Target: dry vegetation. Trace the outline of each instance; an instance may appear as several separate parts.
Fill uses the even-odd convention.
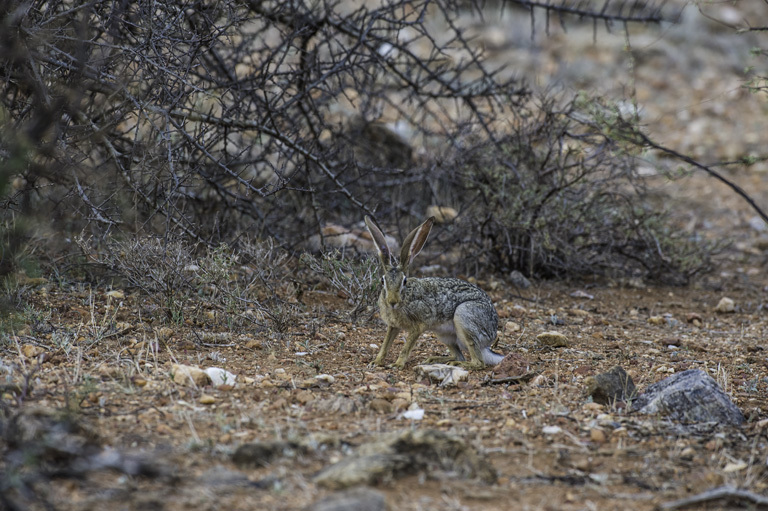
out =
[[[765,32],[743,20],[766,19],[760,5],[702,6],[704,16],[682,1],[552,5],[527,2],[307,2],[95,2],[0,2],[0,190],[2,194],[0,368],[0,509],[301,509],[337,492],[339,483],[327,483],[330,467],[360,462],[366,452],[397,459],[396,470],[380,469],[369,485],[383,494],[391,509],[725,509],[764,506],[768,487],[768,357],[765,353],[768,232],[760,206],[768,203],[765,134]],[[398,237],[429,214],[439,219],[416,273],[471,278],[490,294],[501,318],[497,350],[510,356],[506,383],[490,383],[494,370],[474,372],[456,386],[441,387],[413,370],[442,347],[425,334],[404,371],[369,366],[385,333],[373,309],[378,281],[370,243],[360,221],[370,213]],[[742,428],[684,424],[628,411],[631,403],[598,404],[586,395],[585,379],[619,364],[642,392],[649,384],[688,369],[702,369],[714,378],[747,418]],[[553,329],[565,335],[566,347],[543,346],[535,337]],[[183,366],[225,370],[189,374]],[[733,299],[733,310],[716,306],[724,296]],[[513,269],[534,281],[526,289]]]

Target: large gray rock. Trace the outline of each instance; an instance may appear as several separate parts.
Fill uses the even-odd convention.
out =
[[[386,511],[389,509],[385,497],[382,493],[375,490],[363,487],[333,493],[309,506],[305,511]]]
[[[722,425],[740,425],[745,421],[741,412],[711,377],[701,370],[689,370],[671,376],[648,387],[646,391],[635,400],[632,406],[633,410],[640,413],[661,415],[669,419],[685,423],[699,423],[712,422]]]

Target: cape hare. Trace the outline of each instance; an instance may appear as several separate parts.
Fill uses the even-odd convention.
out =
[[[382,288],[378,301],[381,319],[389,326],[385,339],[373,364],[382,365],[392,342],[402,329],[407,332],[407,340],[393,367],[403,368],[419,336],[426,331],[434,331],[439,340],[449,348],[452,357],[431,357],[427,362],[447,362],[473,369],[480,369],[488,365],[497,365],[504,357],[490,350],[497,334],[498,316],[488,295],[477,286],[456,278],[408,278],[408,270],[413,258],[421,252],[433,225],[434,217],[430,218],[408,234],[402,245],[399,260],[393,259],[383,234],[370,217],[366,216],[365,223],[374,241],[384,273],[382,277]],[[462,350],[468,352],[471,361],[466,360]]]

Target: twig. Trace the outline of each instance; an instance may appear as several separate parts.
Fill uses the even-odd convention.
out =
[[[661,504],[657,509],[666,510],[679,509],[681,508],[721,499],[729,499],[754,505],[760,508],[768,509],[768,498],[753,492],[726,485],[705,491],[693,496]]]
[[[658,150],[697,168],[706,172],[728,186],[746,201],[761,218],[768,223],[768,214],[761,209],[747,193],[747,192],[735,183],[729,180],[711,167],[698,162],[692,158],[682,154],[674,150],[661,145],[655,142],[638,130],[634,130],[635,134],[639,136],[642,143],[647,146]]]

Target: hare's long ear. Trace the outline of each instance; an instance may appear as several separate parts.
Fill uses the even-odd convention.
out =
[[[411,262],[421,251],[429,235],[434,223],[435,216],[429,218],[418,227],[409,233],[403,242],[400,255],[400,263],[403,270],[407,269]]]
[[[391,253],[387,244],[385,236],[370,217],[366,215],[364,219],[367,228],[374,242],[381,264],[385,269],[392,264],[392,260]]]

